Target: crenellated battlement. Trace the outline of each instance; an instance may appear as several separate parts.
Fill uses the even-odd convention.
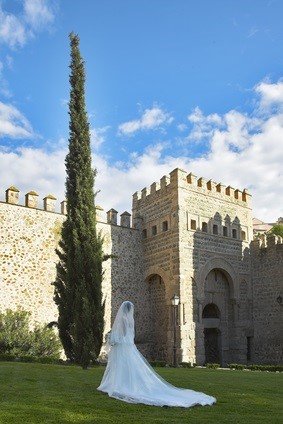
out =
[[[60,212],[56,212],[56,203],[57,199],[53,194],[49,194],[42,199],[42,207],[39,206],[39,196],[36,191],[32,190],[25,194],[25,199],[24,204],[20,204],[19,201],[20,190],[16,187],[12,185],[5,192],[5,201],[0,203],[5,203],[17,206],[24,207],[31,209],[39,210],[56,213],[63,215],[67,215],[67,200],[60,201]],[[105,215],[104,210],[101,206],[97,205],[95,206],[96,212],[96,218],[98,222],[100,222],[115,225],[119,225],[123,227],[131,228],[131,214],[126,211],[120,214],[120,224],[118,224],[118,218],[117,220],[118,212],[114,209],[110,209]]]
[[[138,202],[146,200],[154,199],[154,196],[158,195],[162,195],[168,192],[168,190],[173,189],[178,187],[199,193],[209,196],[213,196],[226,201],[234,202],[242,206],[249,206],[251,196],[246,189],[241,190],[237,188],[236,189],[229,185],[226,186],[220,182],[216,182],[211,179],[207,179],[203,177],[198,177],[192,173],[188,173],[181,169],[177,168],[171,172],[169,176],[163,176],[159,182],[154,182],[148,187],[143,188],[143,189],[133,194],[133,206],[137,205]]]
[[[33,190],[25,194],[25,201],[24,205],[19,204],[19,200],[20,190],[16,187],[12,185],[5,191],[5,201],[6,203],[29,208],[42,210],[50,212],[56,212],[56,202],[57,198],[53,195],[49,194],[43,198],[43,206],[41,209],[39,206],[39,197],[38,193]],[[60,204],[61,208],[60,209],[60,214],[66,214],[66,200],[63,200]]]
[[[280,245],[281,246],[283,247],[283,238],[279,236],[272,234],[263,234],[251,242],[251,247],[254,252],[258,252],[270,249]]]

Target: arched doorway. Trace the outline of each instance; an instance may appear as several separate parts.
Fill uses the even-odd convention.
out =
[[[163,280],[161,276],[157,274],[152,274],[147,280],[149,295],[150,309],[149,307],[150,321],[149,332],[150,350],[150,354],[151,360],[166,360],[167,354],[167,342],[168,320],[168,313],[166,305],[166,296],[165,285]]]
[[[205,363],[221,363],[221,333],[219,329],[220,319],[220,312],[218,307],[214,303],[210,303],[205,306],[203,310],[202,317],[204,325],[204,336],[205,358]]]
[[[206,276],[204,284],[204,306],[202,316],[204,338],[205,362],[213,362],[223,364],[231,363],[232,357],[232,345],[233,333],[235,325],[234,318],[234,314],[232,296],[232,281],[230,276],[223,270],[218,268],[214,268]]]

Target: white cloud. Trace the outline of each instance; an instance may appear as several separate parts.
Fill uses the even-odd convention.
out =
[[[33,189],[39,192],[41,199],[46,195],[50,193],[58,196],[58,201],[64,200],[64,191],[65,169],[64,161],[67,150],[62,149],[52,152],[47,153],[40,149],[26,148],[22,148],[12,152],[0,150],[1,186],[1,193],[13,183],[19,188],[21,193],[19,202],[24,203],[24,194]]]
[[[91,139],[91,145],[93,149],[94,150],[98,150],[104,142],[105,140],[105,134],[110,127],[109,126],[105,126],[105,127],[96,128],[92,128],[90,129]]]
[[[223,124],[222,117],[217,114],[211,114],[206,117],[198,106],[192,112],[187,118],[190,123],[193,124],[193,128],[190,132],[187,138],[189,140],[199,141],[211,137],[213,130],[216,126],[220,126]]]
[[[0,42],[7,44],[10,48],[22,47],[28,40],[34,36],[36,32],[46,29],[53,23],[55,17],[54,14],[54,4],[49,0],[25,0],[23,4],[23,10],[16,15],[3,10],[0,3]]]
[[[34,133],[31,125],[24,115],[14,106],[10,104],[5,104],[0,101],[0,137],[21,138],[30,138],[34,136]]]
[[[36,30],[43,28],[50,24],[54,22],[54,15],[50,3],[46,0],[25,0],[24,5],[25,20],[29,24]]]
[[[19,46],[23,46],[27,40],[28,34],[27,30],[23,22],[16,16],[12,14],[9,14],[2,10],[1,5],[0,6],[0,38],[1,42],[7,44],[11,47]]]
[[[131,135],[138,131],[144,130],[159,129],[164,125],[172,124],[173,118],[171,114],[161,109],[158,105],[154,105],[151,109],[147,109],[143,112],[142,116],[138,119],[130,121],[120,124],[118,130],[120,134],[127,135]]]
[[[266,221],[271,222],[282,216],[282,204],[283,122],[283,113],[279,111],[263,115],[258,113],[256,108],[250,115],[233,110],[221,115],[212,114],[205,116],[200,109],[191,114],[192,122],[202,131],[201,122],[204,126],[204,135],[208,132],[207,126],[210,125],[209,148],[203,156],[192,158],[185,156],[175,157],[165,153],[164,145],[160,144],[149,147],[141,154],[133,153],[126,163],[112,163],[96,150],[93,156],[93,164],[98,170],[96,182],[96,189],[101,189],[96,202],[107,210],[113,207],[121,213],[126,209],[131,210],[131,194],[156,181],[175,168],[179,167],[200,176],[217,181],[241,189],[248,187],[253,196],[254,215]],[[14,184],[24,192],[33,188],[38,191],[42,197],[49,192],[54,193],[61,200],[64,196],[64,159],[66,152],[65,147],[48,153],[38,149],[22,149],[12,153],[5,151],[0,154],[0,179],[3,190],[9,185]],[[279,84],[274,84],[270,89],[280,90]]]
[[[273,84],[269,82],[264,81],[260,83],[255,87],[255,91],[260,95],[260,104],[261,108],[267,108],[273,106],[277,106],[281,107],[282,110],[283,108],[283,81],[281,80],[277,81],[279,82]]]
[[[187,129],[187,125],[183,123],[181,123],[177,125],[177,127],[178,131],[183,132]]]

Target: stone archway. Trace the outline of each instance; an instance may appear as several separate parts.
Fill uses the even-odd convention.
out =
[[[233,339],[235,331],[235,320],[233,294],[233,280],[229,274],[221,269],[213,268],[206,276],[204,283],[204,296],[202,317],[204,340],[205,362],[214,362],[226,364],[232,361],[233,355]]]
[[[219,328],[220,324],[220,313],[219,309],[216,304],[212,303],[208,303],[204,308],[202,313],[202,317],[204,326],[204,337],[205,359],[205,363],[221,363],[221,333]]]
[[[152,274],[147,278],[146,282],[148,286],[149,298],[150,305],[149,306],[149,340],[150,348],[149,346],[151,360],[167,360],[167,343],[168,319],[168,312],[166,302],[166,291],[164,281],[159,274]]]
[[[216,269],[220,271],[225,275],[229,288],[229,294],[231,299],[238,300],[239,298],[239,277],[234,268],[225,258],[216,257],[208,260],[200,270],[197,274],[196,278],[197,282],[198,291],[197,295],[198,299],[203,300],[205,295],[204,290],[205,292],[205,287],[204,282],[210,272]]]

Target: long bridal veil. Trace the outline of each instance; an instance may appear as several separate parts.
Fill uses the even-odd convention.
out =
[[[158,406],[173,406],[190,407],[196,405],[210,405],[216,402],[216,399],[203,393],[187,389],[176,388],[158,375],[135,346],[134,341],[134,306],[131,302],[127,301],[122,303],[115,318],[110,334],[108,334],[107,345],[109,353],[107,366],[98,390],[108,393],[109,396],[131,403],[140,403]]]

